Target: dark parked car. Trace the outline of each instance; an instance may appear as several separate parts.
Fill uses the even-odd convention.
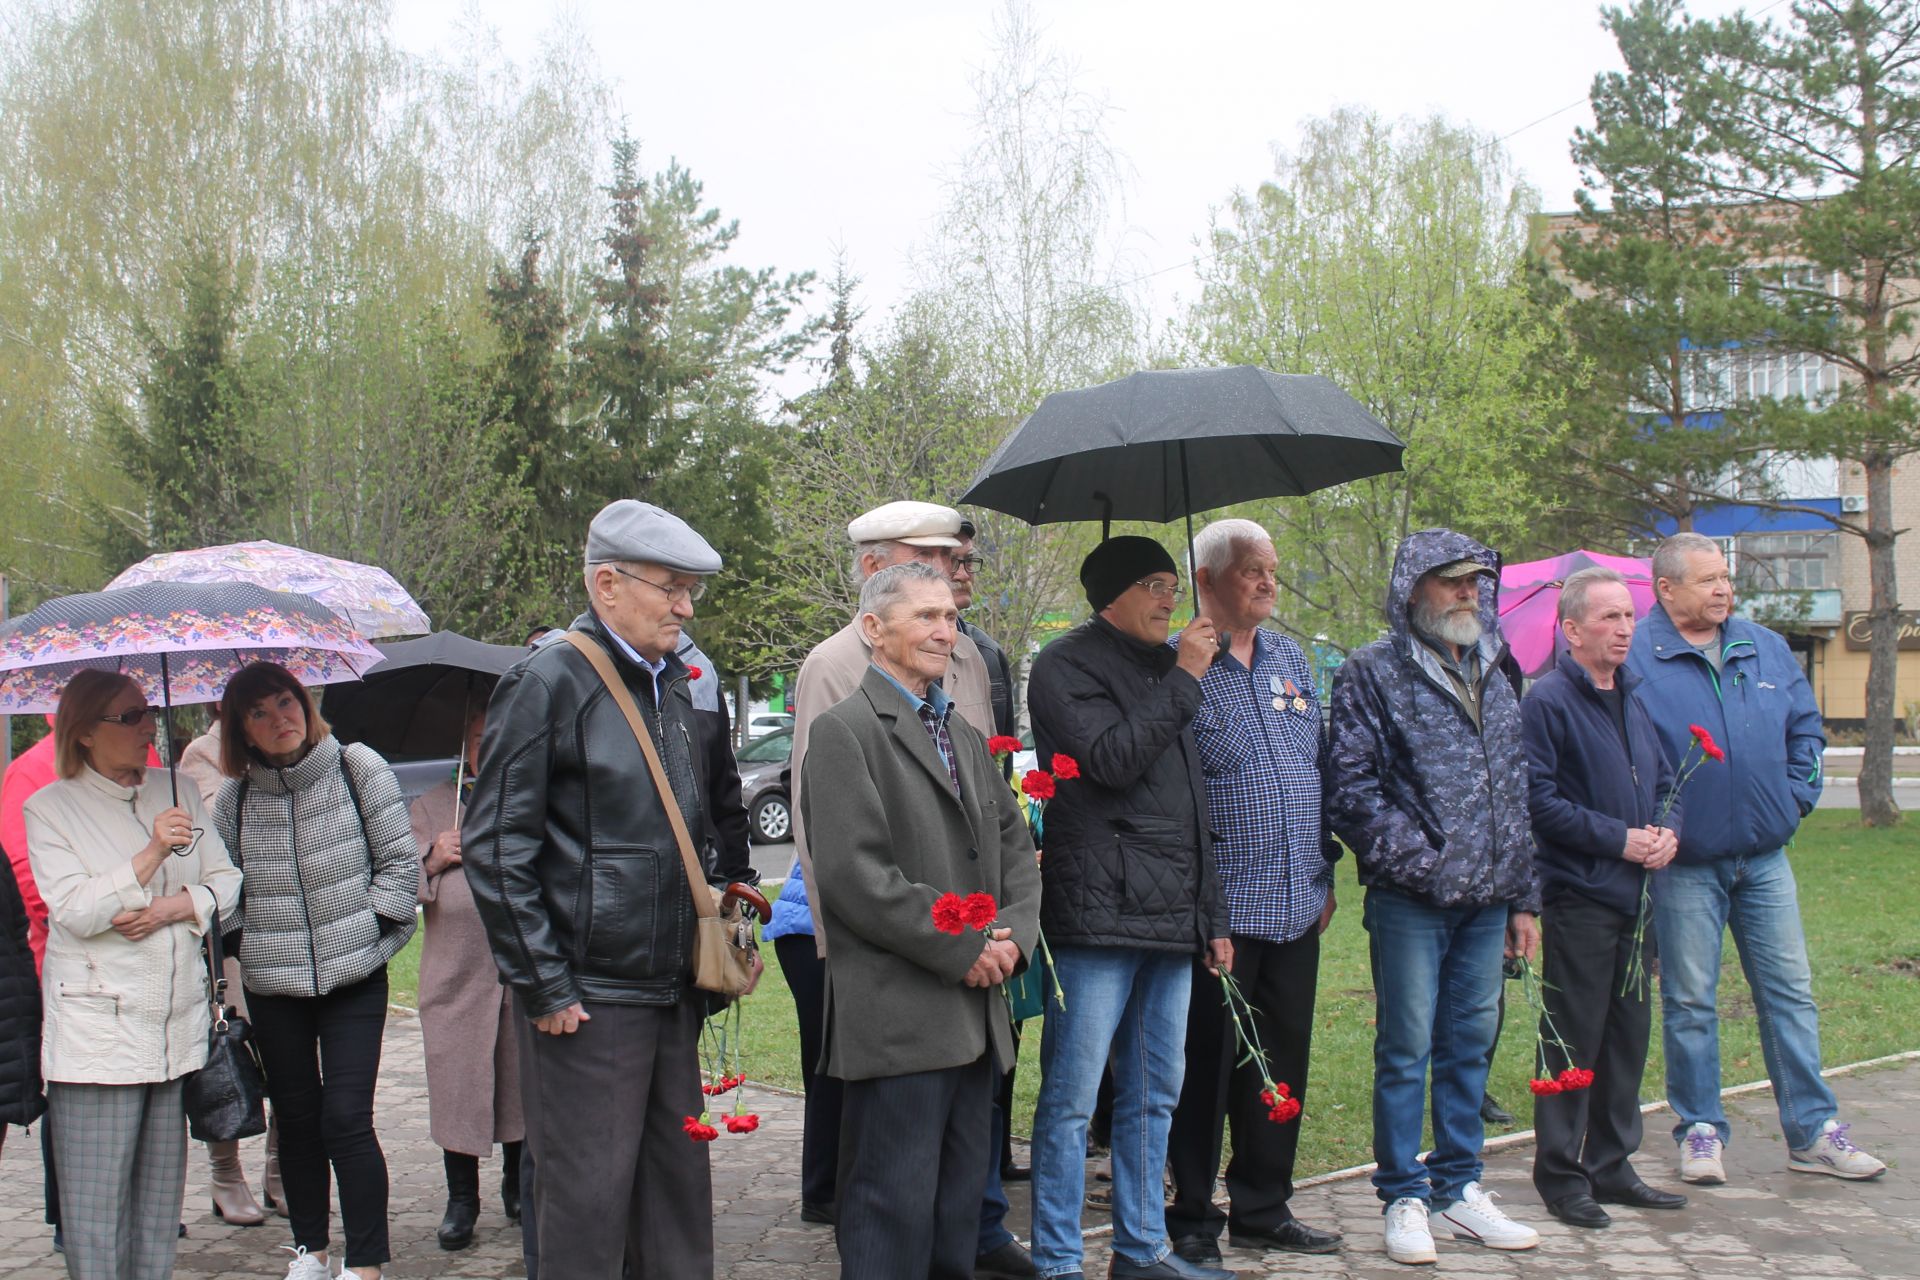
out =
[[[781,729],[750,741],[736,753],[744,801],[749,811],[751,839],[757,843],[780,843],[792,839],[792,818],[785,772],[793,747],[792,729]]]

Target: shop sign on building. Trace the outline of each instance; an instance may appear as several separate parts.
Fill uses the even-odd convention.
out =
[[[1872,617],[1867,611],[1850,611],[1844,614],[1842,630],[1846,649],[1861,651],[1869,649],[1872,636]],[[1902,610],[1899,615],[1898,649],[1902,651],[1920,650],[1920,612]]]

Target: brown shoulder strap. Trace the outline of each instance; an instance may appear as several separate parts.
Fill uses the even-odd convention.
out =
[[[591,663],[625,717],[646,761],[654,784],[661,798],[681,853],[697,916],[718,917],[718,910],[679,806],[667,778],[656,747],[641,712],[605,650],[594,640],[578,631],[568,631],[564,638]]]

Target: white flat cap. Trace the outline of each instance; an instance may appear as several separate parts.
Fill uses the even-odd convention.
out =
[[[655,505],[625,498],[609,504],[596,515],[589,527],[585,555],[588,564],[614,561],[654,563],[675,573],[702,575],[718,573],[723,561],[711,545],[683,520]]]
[[[961,518],[957,510],[936,504],[916,501],[896,501],[871,510],[850,522],[847,528],[850,540],[856,544],[878,541],[894,541],[914,546],[937,547],[956,547],[960,545],[959,533]]]

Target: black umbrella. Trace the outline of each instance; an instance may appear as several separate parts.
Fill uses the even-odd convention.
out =
[[[385,659],[366,673],[361,683],[329,686],[321,710],[341,742],[363,742],[390,759],[428,758],[448,754],[449,746],[464,765],[463,739],[471,712],[488,698],[498,677],[528,653],[524,647],[484,643],[452,632],[437,632],[423,638],[379,646]]]
[[[1125,518],[1163,523],[1186,517],[1190,539],[1192,514],[1261,498],[1302,495],[1346,481],[1400,469],[1404,445],[1360,403],[1324,376],[1275,374],[1249,365],[1220,368],[1142,371],[1111,383],[1052,394],[996,449],[959,501],[1011,514],[1032,524]]]

